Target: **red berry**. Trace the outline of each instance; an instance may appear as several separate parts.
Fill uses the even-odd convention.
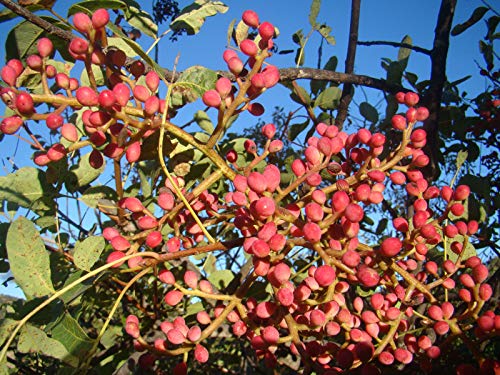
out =
[[[1,71],[1,76],[2,80],[10,86],[15,86],[16,84],[17,76],[18,76],[16,72],[13,67],[8,66],[4,66]]]
[[[327,265],[321,265],[323,266],[318,267],[315,272],[314,274],[314,278],[321,287],[326,287],[330,285],[335,279],[336,275],[335,271],[331,266]]]
[[[74,23],[76,29],[81,32],[84,33],[88,33],[92,27],[92,22],[90,18],[87,14],[79,12],[74,15],[73,20],[73,25]]]
[[[164,299],[167,304],[171,306],[175,306],[176,305],[182,300],[183,296],[182,292],[181,292],[177,290],[171,290],[165,295]]]
[[[212,89],[207,91],[203,94],[202,99],[203,103],[208,106],[217,108],[220,106],[221,102],[221,97],[219,93],[215,90]]]
[[[84,106],[97,106],[99,101],[99,97],[97,93],[92,89],[89,87],[81,87],[77,89],[76,93],[76,97],[79,103]]]
[[[37,44],[37,48],[38,52],[41,57],[47,57],[51,55],[53,53],[54,47],[51,40],[47,38],[42,38],[38,40]]]
[[[359,205],[354,203],[350,203],[345,209],[345,217],[351,222],[355,223],[359,222],[363,219],[364,213],[363,208]]]
[[[20,92],[17,96],[15,102],[15,106],[18,111],[23,115],[28,116],[32,115],[34,112],[34,104],[33,99],[30,94],[29,94],[25,92]]]
[[[18,131],[23,124],[23,121],[21,117],[17,116],[12,116],[4,119],[2,121],[0,125],[0,131],[5,134],[13,134]]]
[[[321,234],[321,229],[318,224],[309,222],[304,225],[302,229],[303,234],[305,239],[311,242],[311,243],[315,243],[320,241],[322,233]]]
[[[413,92],[407,92],[404,97],[404,100],[406,105],[411,107],[416,105],[419,101],[419,95]]]
[[[258,28],[259,34],[263,40],[267,40],[271,39],[274,35],[275,29],[274,31],[274,27],[271,23],[267,22],[263,22]]]
[[[257,28],[259,25],[259,18],[256,12],[255,12],[251,10],[247,10],[243,12],[242,19],[245,24],[250,27]]]
[[[249,39],[244,39],[240,44],[240,48],[243,53],[248,56],[256,56],[258,52],[258,48],[254,41]]]
[[[100,29],[107,25],[107,22],[108,24],[110,18],[109,14],[107,10],[100,8],[102,9],[97,9],[92,15],[91,21],[93,26],[96,30]]]
[[[198,362],[203,363],[207,362],[209,357],[209,353],[207,349],[203,346],[201,344],[197,344],[195,347],[194,354],[195,358]]]

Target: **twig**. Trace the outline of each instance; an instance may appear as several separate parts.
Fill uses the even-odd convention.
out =
[[[413,51],[428,55],[430,56],[432,52],[431,50],[422,47],[416,46],[406,43],[399,42],[383,41],[358,41],[357,44],[359,45],[366,46],[379,45],[383,45],[390,46],[398,48],[404,48],[413,50]]]

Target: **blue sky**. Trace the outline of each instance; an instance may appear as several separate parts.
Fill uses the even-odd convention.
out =
[[[183,36],[176,43],[169,42],[167,37],[160,44],[160,65],[172,69],[177,56],[180,56],[177,70],[182,70],[193,65],[201,65],[214,69],[226,69],[221,55],[225,48],[227,28],[232,19],[239,18],[245,9],[253,9],[259,14],[261,21],[269,21],[279,28],[281,36],[275,41],[281,50],[296,48],[292,42],[291,35],[301,28],[306,35],[310,29],[308,18],[310,2],[304,0],[282,1],[259,0],[247,1],[230,0],[225,3],[230,7],[228,13],[209,18],[199,34],[192,36]],[[434,38],[434,29],[440,2],[435,0],[407,1],[384,0],[372,1],[362,1],[359,40],[365,41],[382,40],[399,42],[406,35],[411,35],[414,45],[430,49]],[[451,39],[447,71],[450,82],[472,73],[473,78],[463,84],[460,88],[470,93],[479,92],[486,84],[485,79],[477,74],[476,61],[484,65],[482,57],[479,52],[478,41],[485,33],[484,21],[481,21],[463,34]],[[323,45],[323,64],[331,56],[337,56],[339,61],[337,71],[343,71],[349,30],[350,0],[332,1],[323,0],[318,20],[329,25],[337,42],[335,46]],[[385,77],[385,73],[380,64],[382,57],[397,59],[398,48],[376,46],[368,47],[358,46],[355,67],[355,73],[381,78]],[[430,60],[428,56],[412,52],[407,70],[415,73],[422,79],[428,79],[430,70]],[[271,110],[276,104],[295,109],[295,105],[290,106],[287,92],[283,89],[276,89],[264,94],[262,100]],[[459,0],[453,24],[465,21],[476,7],[483,5],[479,0]],[[15,139],[7,137],[3,142],[0,153],[1,167],[0,175],[9,172],[10,165],[7,159],[16,145]],[[315,35],[309,43],[305,66],[316,67],[316,52],[320,39]],[[269,62],[280,67],[294,67],[294,54],[273,56]],[[14,159],[19,166],[30,165],[29,153],[27,145],[20,145]],[[366,90],[371,103],[375,103],[383,96],[375,90]],[[257,119],[243,115],[239,122],[244,126],[253,126]],[[139,41],[147,48],[152,40],[145,36]],[[6,289],[0,286],[0,293],[17,294],[12,288]],[[358,89],[355,101],[365,101],[362,91]],[[151,1],[138,1],[143,5],[145,10],[150,10]],[[10,22],[2,25],[3,30],[10,29],[16,22]],[[0,35],[0,45],[5,43],[6,31]],[[263,121],[269,121],[272,110],[268,112],[269,117],[263,116]],[[3,49],[0,53],[0,61],[5,61]],[[166,30],[167,25],[160,25],[160,33]],[[189,1],[179,1],[181,6],[188,5]],[[61,4],[68,3],[60,0]]]

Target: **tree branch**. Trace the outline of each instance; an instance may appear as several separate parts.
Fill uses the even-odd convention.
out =
[[[381,45],[385,45],[400,48],[404,48],[413,50],[416,52],[422,53],[430,56],[432,51],[428,49],[416,46],[406,43],[397,42],[385,41],[358,41],[357,44],[360,45],[364,46]]]
[[[423,150],[430,159],[429,164],[424,168],[423,172],[427,179],[435,180],[440,175],[439,160],[439,155],[440,143],[438,127],[443,88],[446,81],[446,65],[451,27],[456,5],[456,0],[442,0],[435,30],[435,36],[431,53],[431,68],[430,87],[422,99],[422,104],[428,108],[429,112],[429,117],[425,122],[423,127],[427,133],[427,143]]]
[[[352,0],[351,5],[351,17],[350,24],[349,39],[345,64],[345,73],[350,74],[353,72],[355,59],[358,36],[360,11],[360,6],[361,0]],[[341,128],[348,114],[348,108],[353,96],[353,83],[345,83],[343,86],[342,93],[339,104],[337,115],[334,123]]]

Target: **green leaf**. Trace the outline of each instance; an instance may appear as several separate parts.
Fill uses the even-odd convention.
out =
[[[18,323],[18,321],[8,318],[2,318],[2,322],[0,324],[0,348],[8,338]]]
[[[411,49],[409,48],[401,47],[398,52],[398,61],[403,65],[403,69],[406,69],[409,57],[411,53]],[[401,43],[405,43],[411,45],[412,45],[412,38],[408,35],[407,35],[402,39]]]
[[[309,123],[309,119],[308,118],[305,122],[296,124],[292,124],[289,128],[288,135],[289,140],[293,142],[297,137],[300,133],[306,129]]]
[[[303,87],[298,85],[292,85],[284,84],[293,92],[290,94],[290,98],[297,103],[303,105],[309,106],[311,103],[311,97]]]
[[[105,73],[101,67],[96,65],[92,64],[92,70],[97,86],[104,86],[106,83]],[[80,78],[80,84],[83,86],[90,86],[90,81],[88,73],[86,69],[83,69]]]
[[[378,122],[379,118],[379,116],[378,112],[375,107],[374,107],[370,104],[367,102],[362,102],[359,106],[359,110],[362,116],[367,120],[373,123],[374,123]]]
[[[103,237],[99,236],[91,236],[86,238],[82,241],[77,241],[75,245],[74,256],[74,262],[77,267],[84,270],[89,271],[91,270],[92,266],[96,263],[105,247],[105,242]]]
[[[230,270],[224,269],[226,270],[218,270],[213,272],[209,275],[207,279],[217,288],[219,289],[223,289],[228,286],[231,281],[233,280],[234,276],[233,272]]]
[[[185,317],[186,317],[197,314],[199,312],[206,309],[205,308],[202,302],[198,302],[194,303],[191,303],[187,306],[186,311]]]
[[[99,201],[103,199],[116,200],[117,196],[116,191],[111,188],[107,186],[100,185],[98,186],[93,186],[87,189],[82,195],[80,199],[88,206],[93,208],[97,208]]]
[[[47,181],[44,171],[31,167],[24,167],[15,172],[8,175],[0,177],[0,199],[15,203],[22,207],[31,208],[37,211],[48,211],[54,208],[54,204],[52,200],[56,195],[56,191]]]
[[[217,80],[217,76],[216,72],[202,66],[193,66],[182,72],[172,90],[171,104],[175,106],[180,106],[194,101],[203,95],[208,90],[214,88]]]
[[[49,338],[46,333],[30,324],[26,324],[21,330],[17,348],[20,353],[27,353],[34,352],[58,359],[69,365],[76,366],[78,365],[78,358],[70,354],[62,343],[52,338]]]
[[[308,19],[310,24],[313,28],[315,28],[317,24],[317,18],[319,14],[321,4],[321,0],[313,0],[311,4],[309,15]]]
[[[459,171],[467,159],[468,153],[466,150],[460,150],[457,155],[456,164],[456,169]]]
[[[6,60],[12,59],[14,58],[23,60],[29,55],[37,53],[37,49],[36,45],[38,40],[42,37],[46,36],[52,41],[56,50],[60,52],[64,59],[70,61],[74,60],[69,53],[67,49],[68,43],[67,41],[46,32],[41,28],[28,21],[23,21],[14,27],[7,36],[6,43]],[[42,16],[41,18],[57,27],[61,28],[68,31],[70,26],[52,17]]]
[[[158,27],[156,23],[151,16],[151,15],[142,9],[141,6],[134,1],[137,6],[129,5],[124,11],[126,20],[131,26],[156,40],[158,32]]]
[[[78,358],[84,358],[84,357],[92,347],[93,343],[79,324],[69,313],[65,313],[52,329],[52,338],[58,341],[65,347],[70,354]]]
[[[197,0],[194,3],[182,9],[178,17],[173,20],[170,25],[170,29],[174,31],[179,31],[185,29],[190,36],[198,33],[203,25],[207,17],[213,16],[219,13],[225,13],[229,8],[223,3],[219,1]]]
[[[210,118],[205,111],[199,110],[194,114],[194,119],[199,126],[203,130],[208,134],[212,134],[214,130],[214,126]]]
[[[28,299],[46,296],[54,292],[51,277],[49,254],[45,249],[44,243],[34,225],[31,221],[24,217],[20,217],[12,223],[8,231],[6,243],[9,262],[11,270],[16,282],[21,288]]]
[[[342,94],[342,90],[337,87],[329,87],[320,93],[314,102],[314,107],[318,106],[324,110],[332,109],[336,109]]]
[[[473,12],[467,21],[464,22],[453,27],[454,28],[450,31],[452,36],[456,36],[462,33],[469,28],[481,20],[484,15],[489,9],[486,7],[477,7]]]
[[[327,42],[327,43],[331,45],[335,45],[336,43],[336,41],[334,37],[330,35],[331,31],[332,31],[331,27],[330,27],[326,25],[320,25],[319,28],[316,29],[322,36]]]
[[[492,44],[488,44],[481,40],[479,42],[479,49],[482,54],[485,61],[487,63],[488,69],[492,69],[493,65],[493,59],[494,53]]]
[[[89,160],[90,153],[86,153],[88,154],[83,155],[77,165],[71,167],[68,174],[68,178],[65,182],[66,189],[70,192],[75,192],[81,187],[87,185],[95,180],[101,175],[105,168],[105,163],[99,169],[95,169],[90,165]]]

